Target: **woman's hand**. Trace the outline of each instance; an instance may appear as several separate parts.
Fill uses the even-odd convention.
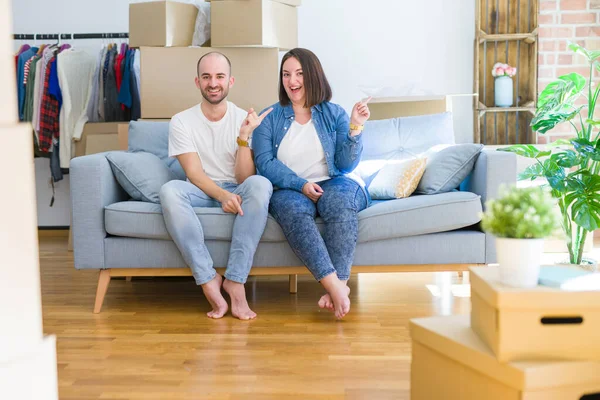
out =
[[[314,202],[316,203],[322,195],[323,191],[321,187],[315,183],[308,182],[303,186],[302,191],[302,193],[308,197]]]
[[[359,125],[363,125],[369,119],[370,115],[370,111],[367,104],[371,99],[373,97],[369,96],[366,100],[358,102],[353,107],[350,120],[352,124]]]

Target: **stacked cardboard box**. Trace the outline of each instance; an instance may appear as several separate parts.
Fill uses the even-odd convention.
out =
[[[211,47],[191,47],[197,12],[196,6],[167,1],[130,4],[130,46],[140,48],[141,56],[140,84],[141,112],[142,119],[169,119],[175,114],[201,102],[202,97],[194,82],[197,75],[196,63],[202,55],[215,50],[224,54],[232,61],[232,74],[235,78],[235,84],[230,90],[228,99],[241,108],[260,110],[276,102],[278,97],[279,50],[297,47],[297,10],[300,0],[216,0],[211,2]]]
[[[411,400],[449,399],[472,400],[485,398],[491,400],[589,400],[600,399],[600,292],[569,292],[540,286],[533,289],[520,289],[503,286],[497,280],[497,267],[478,267],[471,269],[472,301],[472,312],[470,316],[435,317],[412,320],[410,328],[413,341],[413,351],[411,375]]]

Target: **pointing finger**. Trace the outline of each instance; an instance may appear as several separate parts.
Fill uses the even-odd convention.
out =
[[[274,108],[269,108],[269,109],[261,114],[259,118],[261,122],[273,109]]]
[[[237,198],[233,201],[233,202],[236,210],[240,216],[243,216],[243,211],[240,204],[238,203]]]

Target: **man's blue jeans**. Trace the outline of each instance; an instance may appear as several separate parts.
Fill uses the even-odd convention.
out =
[[[280,225],[291,247],[295,253],[318,281],[330,274],[336,272],[339,280],[349,280],[358,234],[358,212],[366,208],[368,200],[363,190],[356,182],[349,178],[341,176],[317,183],[324,192],[316,204],[302,193],[288,189],[275,190],[271,198],[270,212]],[[317,215],[321,216],[326,225],[322,237],[314,220]]]
[[[216,275],[212,260],[204,241],[203,227],[193,209],[195,207],[221,207],[220,203],[207,195],[195,185],[187,181],[173,180],[162,186],[160,193],[160,199],[165,222],[168,232],[180,251],[185,261],[191,269],[197,284],[202,285],[212,280]],[[255,252],[266,225],[269,200],[273,190],[270,181],[260,175],[249,176],[241,185],[230,183],[219,184],[222,188],[242,197],[242,204],[243,216],[236,215],[233,230],[229,258],[225,274],[226,279],[240,283],[245,283],[251,268]]]

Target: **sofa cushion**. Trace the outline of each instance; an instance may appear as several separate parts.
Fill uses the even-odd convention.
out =
[[[482,210],[480,196],[469,192],[460,192],[456,191],[437,195],[413,196],[408,198],[389,200],[378,202],[359,213],[359,229],[358,242],[362,242],[448,231],[473,225],[480,221],[479,215]],[[160,205],[134,201],[114,203],[105,208],[105,227],[109,235],[169,240],[170,238],[165,226]],[[235,216],[216,208],[195,208],[196,213],[204,228],[204,232],[206,240],[230,240]],[[261,241],[270,242],[278,242],[286,240],[281,228],[270,215]],[[321,232],[323,228],[322,220],[318,217],[317,222]]]
[[[446,112],[437,114],[396,118],[381,120],[370,120],[365,123],[363,135],[363,150],[361,161],[378,160],[400,160],[413,158],[439,144],[455,144],[452,113]]]
[[[427,164],[423,175],[415,192],[419,194],[437,194],[451,191],[458,188],[465,179],[472,171],[475,163],[480,153],[484,146],[483,144],[458,144],[454,145],[443,145],[435,146],[423,155],[427,160]]]
[[[186,178],[184,171],[177,159],[168,157],[168,145],[169,125],[169,121],[132,121],[129,123],[128,140],[128,150],[131,152],[148,152],[153,154],[160,158],[175,175],[176,179],[185,180]]]
[[[110,164],[114,175],[116,179],[124,190],[128,193],[130,197],[136,200],[155,203],[160,203],[159,192],[163,184],[175,179],[175,175],[156,155],[146,152],[138,152],[134,153],[121,151],[114,151],[107,153],[106,157]]]

